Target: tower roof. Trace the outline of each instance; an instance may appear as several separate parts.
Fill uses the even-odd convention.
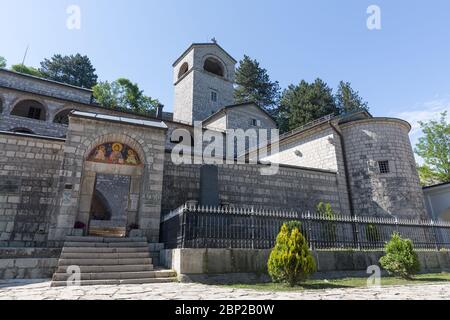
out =
[[[193,48],[198,47],[215,46],[225,53],[234,63],[235,63],[239,62],[235,59],[226,51],[219,45],[216,43],[194,43],[190,45],[173,64],[173,67],[189,53]]]

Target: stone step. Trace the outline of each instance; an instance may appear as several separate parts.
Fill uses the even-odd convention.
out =
[[[67,286],[66,280],[73,274],[67,274],[68,266],[79,266],[81,274],[81,281],[80,285],[109,285],[132,284],[157,283],[177,281],[176,274],[173,270],[155,270],[152,263],[153,259],[159,260],[159,250],[162,244],[149,244],[145,237],[125,238],[113,238],[93,236],[86,237],[71,236],[67,237],[63,247],[56,272],[53,276],[52,286]]]
[[[111,272],[89,273],[80,273],[81,280],[113,280],[136,279],[159,278],[169,278],[176,277],[176,273],[170,269],[166,271],[154,271],[132,272]],[[53,281],[65,281],[72,275],[65,273],[55,273],[53,277]]]
[[[149,264],[145,264],[141,265],[112,265],[94,266],[96,265],[90,266],[79,266],[82,273],[98,273],[105,272],[109,273],[114,272],[136,272],[153,271],[154,269],[153,265]],[[69,266],[59,266],[56,273],[66,273]]]
[[[63,252],[61,255],[60,259],[125,259],[146,258],[150,258],[149,252],[120,253],[84,253],[86,252],[73,253]]]
[[[146,247],[147,249],[148,245],[147,242],[72,242],[69,241],[65,242],[64,247],[95,247],[110,248],[131,247]]]
[[[67,236],[66,238],[66,242],[97,242],[112,243],[116,243],[127,242],[125,243],[134,242],[147,242],[147,240],[145,237],[123,238],[111,238],[103,237],[85,236],[87,237],[79,236]]]
[[[80,281],[80,286],[90,286],[95,285],[93,286],[106,285],[116,285],[139,284],[143,284],[162,283],[177,282],[178,280],[175,276],[170,278],[157,278],[135,279],[112,280],[85,280]],[[52,287],[68,286],[66,281],[52,281]]]
[[[148,264],[152,264],[151,258],[136,258],[132,259],[60,259],[58,265],[61,266],[92,266],[113,265],[133,265]]]
[[[131,247],[115,248],[109,247],[111,248],[105,247],[64,247],[62,251],[62,253],[136,253],[149,252],[147,248],[145,247]],[[158,251],[158,255],[159,257],[159,253]]]

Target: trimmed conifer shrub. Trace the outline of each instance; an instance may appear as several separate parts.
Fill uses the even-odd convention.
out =
[[[291,286],[294,286],[306,280],[309,275],[316,271],[316,265],[305,238],[300,231],[299,225],[292,222],[283,225],[279,234],[278,234],[275,246],[270,255],[268,262],[268,272],[274,282],[279,283],[287,283]]]
[[[413,275],[420,271],[420,265],[417,254],[414,250],[412,241],[409,239],[403,239],[398,233],[394,233],[390,241],[386,244],[385,249],[386,255],[381,258],[380,261],[381,266],[390,274],[406,279],[411,279]]]

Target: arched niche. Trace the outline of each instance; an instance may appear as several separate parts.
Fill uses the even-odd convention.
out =
[[[13,108],[10,115],[21,117],[37,120],[44,121],[46,120],[46,108],[40,101],[34,100],[29,99],[27,100],[23,100],[17,103]]]
[[[128,194],[125,195],[128,202],[124,208],[123,216],[124,220],[120,219],[113,221],[94,221],[96,230],[103,225],[105,229],[110,228],[122,228],[128,232],[131,225],[135,225],[138,220],[139,202],[145,165],[142,159],[142,150],[138,150],[125,142],[116,140],[109,141],[95,144],[95,146],[88,149],[85,157],[82,175],[79,209],[77,220],[89,227],[93,221],[92,216],[92,210],[93,206],[98,208],[99,200],[96,188],[97,176],[111,176],[117,178],[125,178],[129,181]],[[109,198],[103,190],[103,198]],[[110,192],[115,192],[113,186]],[[123,194],[118,196],[124,196]]]
[[[219,59],[212,57],[208,57],[204,62],[204,67],[203,65],[204,70],[210,73],[214,74],[218,76],[223,77],[225,76],[225,69],[222,63]]]
[[[34,132],[30,129],[22,127],[18,127],[20,128],[14,128],[9,131],[16,133],[30,134],[34,134]]]
[[[182,64],[179,70],[178,77],[179,80],[182,77],[188,72],[189,68],[189,64],[186,62]]]
[[[67,125],[69,124],[69,114],[74,110],[72,109],[64,109],[66,110],[59,111],[54,117],[53,122],[56,123]]]

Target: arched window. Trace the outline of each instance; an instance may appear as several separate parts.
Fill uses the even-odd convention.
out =
[[[214,58],[207,58],[204,64],[204,70],[222,77],[224,76],[224,69],[221,62],[218,60]]]
[[[185,62],[185,64],[184,62],[180,68],[178,76],[178,79],[180,79],[183,75],[187,73],[189,69],[189,66],[187,62]]]
[[[31,130],[27,128],[15,128],[9,131],[17,133],[31,134],[33,134],[35,133]]]
[[[73,109],[68,109],[61,111],[55,115],[54,120],[53,122],[56,123],[67,125],[69,124],[69,118],[68,116],[72,110]]]
[[[33,119],[38,120],[45,121],[46,117],[46,112],[45,108],[40,102],[33,100],[25,100],[20,102],[12,109],[11,115]]]

